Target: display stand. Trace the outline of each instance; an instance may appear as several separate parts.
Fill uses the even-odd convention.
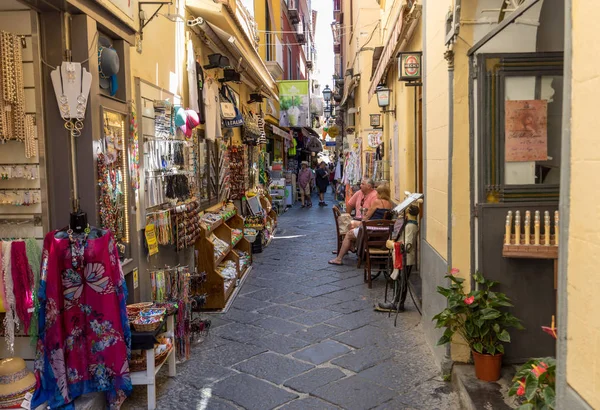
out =
[[[169,377],[176,377],[175,335],[174,316],[172,315],[167,317],[167,332],[173,334],[173,347],[165,360],[158,366],[155,365],[155,358],[154,343],[153,341],[151,347],[141,350],[145,350],[147,367],[145,371],[134,372],[130,374],[132,385],[147,385],[147,394],[148,410],[152,410],[156,409],[156,376],[164,364],[168,362],[168,373]],[[132,339],[132,348],[135,348],[135,334]]]
[[[243,233],[244,221],[237,212],[226,214],[223,219],[202,228],[202,238],[195,243],[199,255],[198,264],[198,271],[204,271],[206,275],[205,290],[208,295],[204,309],[224,309],[239,280],[249,271],[249,265],[243,269],[237,251],[242,251],[250,255],[250,264],[252,260],[250,243],[244,238],[233,238],[232,229],[240,229]],[[217,271],[218,266],[228,260],[235,261],[237,275],[235,280],[228,280]],[[215,257],[215,246],[209,238],[212,234],[229,245],[226,251],[219,256]],[[206,212],[218,214],[221,207],[211,208]]]

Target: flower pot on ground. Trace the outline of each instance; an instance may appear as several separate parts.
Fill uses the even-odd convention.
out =
[[[494,355],[486,354],[481,354],[474,350],[472,352],[475,370],[476,377],[481,380],[490,382],[499,380],[501,374],[502,360],[503,355],[501,352]]]
[[[448,305],[443,311],[434,316],[432,320],[436,321],[436,328],[445,328],[445,332],[439,340],[438,345],[450,343],[455,333],[461,336],[472,350],[475,363],[476,375],[479,379],[487,381],[494,381],[499,379],[504,349],[503,343],[511,342],[507,328],[523,329],[520,320],[505,309],[513,306],[506,294],[490,290],[498,283],[484,278],[480,272],[472,276],[477,285],[475,290],[465,293],[463,284],[465,279],[455,276],[459,271],[455,268],[445,277],[450,280],[450,288],[438,287],[437,291],[447,299]]]
[[[518,410],[555,409],[556,360],[551,357],[533,359],[524,364],[517,372],[513,379],[513,385],[509,391],[509,396],[516,396],[521,400]]]

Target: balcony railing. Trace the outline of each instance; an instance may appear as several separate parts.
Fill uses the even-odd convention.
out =
[[[305,44],[306,42],[307,35],[306,34],[306,28],[304,23],[300,22],[296,25],[296,36],[299,44]]]

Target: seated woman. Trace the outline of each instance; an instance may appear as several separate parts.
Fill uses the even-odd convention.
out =
[[[384,219],[386,213],[392,210],[393,206],[390,197],[390,189],[386,184],[377,188],[377,199],[373,202],[371,206],[364,216],[363,221],[372,220]],[[362,221],[352,221],[351,224],[353,229],[349,230],[345,236],[339,253],[336,258],[332,259],[327,263],[335,265],[343,265],[343,257],[349,252],[357,238]]]

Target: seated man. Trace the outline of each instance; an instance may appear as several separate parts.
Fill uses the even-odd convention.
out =
[[[403,312],[408,289],[408,283],[413,265],[416,263],[416,244],[418,229],[418,223],[417,218],[420,212],[418,205],[412,203],[404,213],[407,214],[406,223],[399,231],[393,242],[401,242],[404,247],[403,257],[407,259],[404,268],[395,269],[392,275],[392,279],[396,280],[397,284],[393,301],[385,303],[382,302],[378,303],[377,311],[382,311],[386,312],[395,311]]]
[[[372,191],[376,193],[376,199],[370,203],[370,207],[363,216],[364,221],[370,220],[383,219],[387,212],[391,211],[393,205],[390,199],[390,190],[387,185],[383,185]],[[363,221],[355,221],[357,220],[351,222],[351,228],[346,234],[339,253],[336,258],[332,259],[327,263],[335,265],[342,265],[343,257],[349,252],[357,238],[360,226]]]
[[[351,214],[354,209],[355,211],[355,220],[362,220],[363,213],[371,207],[372,203],[377,197],[377,193],[374,188],[375,186],[373,180],[369,178],[364,178],[361,182],[360,186],[360,190],[355,193],[348,202],[347,207],[347,212]]]

